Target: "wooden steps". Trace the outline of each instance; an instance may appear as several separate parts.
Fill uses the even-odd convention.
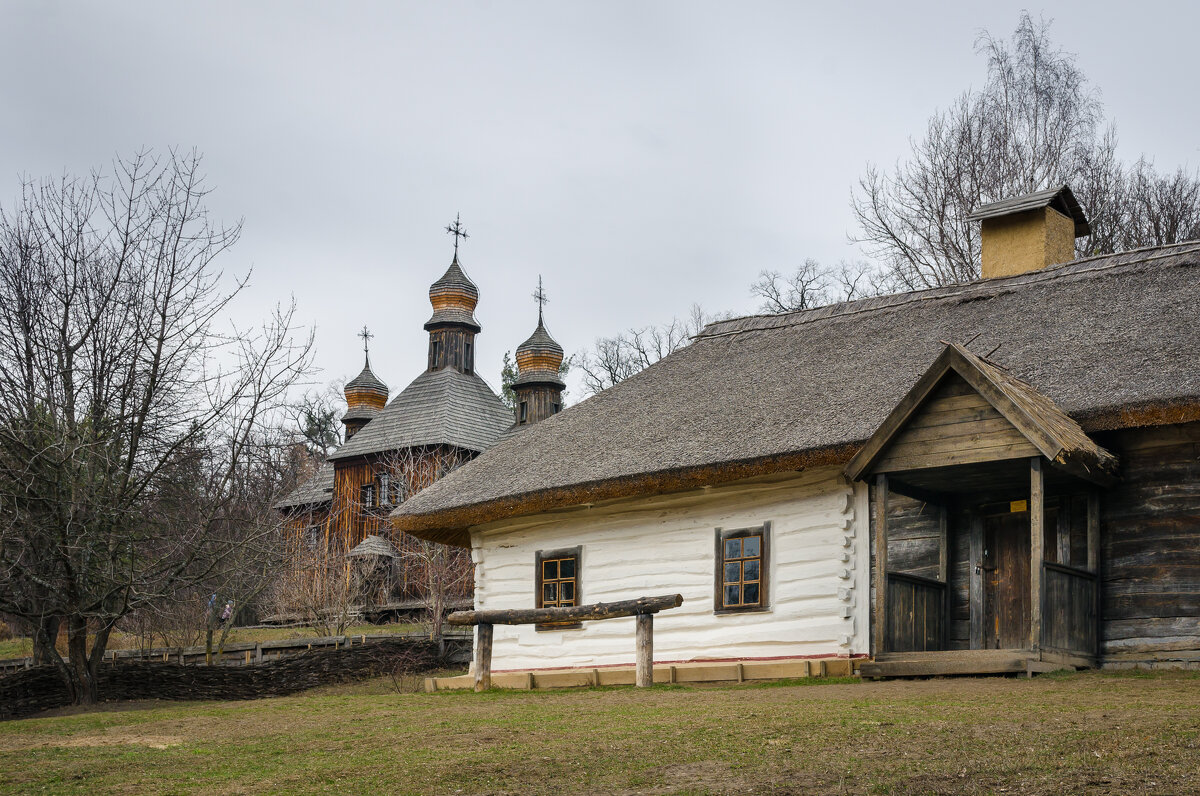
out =
[[[860,668],[860,674],[864,677],[878,678],[1023,673],[1029,675],[1034,673],[1077,668],[1071,664],[1059,661],[1043,661],[1037,654],[1028,650],[1006,649],[1002,650],[967,650],[887,653],[880,655],[873,662],[864,662]]]

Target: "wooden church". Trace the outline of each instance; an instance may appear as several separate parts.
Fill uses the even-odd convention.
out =
[[[1078,666],[1200,666],[1200,241],[1074,260],[1073,239],[1087,231],[1087,218],[1066,186],[980,208],[983,278],[974,282],[849,302],[788,314],[739,318],[710,324],[687,346],[618,385],[493,447],[392,512],[394,528],[472,550],[477,610],[551,607],[568,590],[575,605],[680,593],[683,606],[658,615],[653,646],[655,677],[668,668],[672,679],[693,667],[739,679],[804,674],[816,664],[872,676],[1041,671]],[[492,650],[495,673],[582,672],[595,679],[633,664],[633,617],[574,626],[496,626]]]
[[[408,563],[414,539],[393,531],[387,516],[397,505],[496,444],[502,438],[561,409],[564,385],[558,375],[564,351],[547,333],[541,317],[540,285],[538,326],[531,338],[517,348],[518,378],[513,388],[518,400],[514,413],[475,370],[475,337],[483,330],[475,315],[480,291],[464,271],[458,256],[458,239],[465,236],[457,222],[447,229],[456,236],[451,266],[428,290],[433,313],[423,327],[428,333],[427,368],[390,401],[388,386],[372,371],[368,353],[362,371],[345,384],[344,442],[319,470],[275,506],[283,515],[287,532],[299,550],[317,551],[328,560],[359,556],[390,539],[399,562],[398,595],[402,598],[420,590],[422,580]]]

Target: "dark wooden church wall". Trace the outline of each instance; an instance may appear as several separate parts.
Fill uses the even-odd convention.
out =
[[[1121,457],[1120,483],[1102,493],[1100,506],[1102,551],[1102,611],[1101,648],[1107,662],[1188,658],[1187,653],[1200,654],[1200,422],[1181,425],[1117,432],[1096,440]]]

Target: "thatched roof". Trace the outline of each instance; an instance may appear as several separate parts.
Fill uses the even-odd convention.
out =
[[[282,499],[274,504],[273,508],[280,510],[296,509],[323,504],[332,500],[332,494],[334,487],[334,465],[330,462],[324,462],[314,475],[302,483]]]
[[[444,444],[472,451],[487,450],[513,422],[512,413],[481,377],[474,374],[465,374],[452,367],[421,374],[329,458],[335,460],[412,447]]]
[[[945,341],[961,342],[990,359],[1039,391],[1088,431],[1200,418],[1200,241],[1071,262],[1038,272],[847,303],[796,313],[742,318],[711,324],[689,345],[625,381],[506,440],[410,499],[392,515],[396,527],[429,538],[465,544],[469,525],[610,498],[682,489],[775,471],[848,461],[941,352]]]

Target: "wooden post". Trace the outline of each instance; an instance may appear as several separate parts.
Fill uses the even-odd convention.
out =
[[[1092,488],[1087,495],[1087,518],[1086,531],[1087,553],[1087,568],[1096,575],[1094,590],[1093,609],[1095,625],[1095,646],[1091,653],[1098,656],[1100,652],[1102,625],[1101,618],[1101,600],[1102,580],[1100,576],[1100,529],[1099,504],[1100,494],[1098,490]]]
[[[940,582],[948,583],[949,556],[948,523],[948,510],[945,504],[939,504],[938,509],[939,537],[939,554],[938,575]]]
[[[888,500],[888,482],[887,475],[881,473],[876,476],[875,511],[875,534],[876,582],[874,640],[875,655],[878,656],[884,652],[885,627],[886,621],[887,563],[887,522]]]
[[[1030,568],[1030,602],[1031,606],[1030,649],[1036,652],[1040,650],[1042,623],[1045,503],[1043,463],[1041,457],[1037,456],[1030,459],[1031,475],[1030,498],[1031,547]]]
[[[1087,549],[1087,569],[1099,576],[1099,492],[1093,488],[1087,495],[1086,535]]]
[[[983,649],[984,597],[983,565],[984,561],[984,541],[983,520],[979,514],[972,512],[970,516],[969,532],[970,562],[969,592],[970,634],[970,649]]]
[[[636,615],[636,687],[651,687],[653,683],[653,613],[645,613]]]
[[[479,692],[489,690],[491,686],[491,665],[493,630],[493,624],[481,623],[477,625],[477,633],[474,660],[475,675],[474,691]]]
[[[949,564],[948,513],[948,507],[941,502],[938,507],[939,541],[939,552],[938,579],[944,584],[948,584]],[[942,632],[939,640],[940,648],[947,649],[949,618],[949,587],[942,590],[940,610],[940,619]]]

